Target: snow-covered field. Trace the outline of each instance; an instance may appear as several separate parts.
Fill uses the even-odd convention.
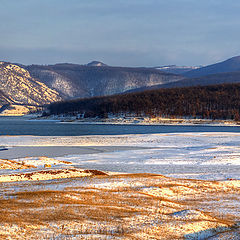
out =
[[[171,134],[144,134],[138,135],[57,137],[17,136],[0,136],[0,145],[8,149],[0,152],[0,239],[158,239],[231,239],[236,240],[240,239],[239,227],[240,223],[240,133],[173,133]]]
[[[0,233],[1,239],[125,239],[140,239],[144,240],[153,239],[206,239],[210,237],[214,239],[226,239],[239,240],[239,204],[240,198],[239,193],[240,181],[213,181],[191,180],[169,178],[159,175],[150,174],[102,175],[97,171],[91,176],[85,176],[69,179],[57,179],[50,181],[29,181],[6,183],[0,183],[1,192],[0,199]]]
[[[23,161],[30,165],[34,162],[39,161],[38,156],[34,157],[29,156],[24,147],[36,147],[36,152],[41,156],[51,157],[58,161],[70,161],[75,167],[86,168],[93,168],[108,171],[127,172],[131,173],[136,172],[140,173],[145,172],[163,174],[168,176],[193,178],[202,179],[214,179],[218,180],[231,178],[240,179],[240,133],[173,133],[171,134],[147,134],[135,135],[105,136],[89,136],[67,137],[45,137],[23,136],[4,136],[0,137],[0,145],[10,148],[9,150],[0,152],[0,159],[2,154],[3,158],[16,158],[16,154],[21,152],[21,159],[18,161]],[[75,147],[73,152],[71,155],[71,148]]]

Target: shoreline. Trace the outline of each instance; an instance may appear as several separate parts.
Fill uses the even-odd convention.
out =
[[[174,118],[162,118],[156,117],[158,118],[138,117],[124,117],[102,118],[83,118],[79,119],[74,116],[50,116],[44,117],[37,115],[32,114],[28,115],[1,115],[0,113],[0,118],[14,117],[23,119],[27,121],[51,121],[59,123],[70,124],[91,124],[102,125],[100,124],[109,125],[122,125],[157,126],[165,125],[174,126],[236,126],[240,126],[240,121],[228,120],[222,120],[200,119]]]
[[[189,125],[218,126],[240,126],[240,122],[239,121],[229,120],[222,120],[200,119],[196,119],[174,118],[157,118],[135,117],[126,117],[104,118],[103,119],[97,118],[76,119],[76,117],[74,117],[69,116],[63,117],[55,116],[52,116],[48,117],[42,117],[31,119],[34,120],[53,120],[57,121],[61,123],[78,124],[104,124],[135,125],[154,125],[152,126],[157,125],[155,126],[162,125]]]

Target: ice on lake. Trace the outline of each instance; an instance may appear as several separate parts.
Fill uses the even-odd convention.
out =
[[[46,137],[28,136],[0,137],[0,144],[9,147],[18,148],[30,146],[38,148],[49,147],[55,148],[56,155],[52,154],[51,157],[55,157],[58,160],[63,160],[72,162],[75,167],[86,168],[91,168],[108,171],[127,172],[142,172],[157,173],[175,177],[182,177],[204,179],[215,179],[240,178],[240,133],[223,133],[217,132],[213,133],[205,132],[200,133],[177,133],[155,134],[112,135],[78,136],[52,137],[44,136]],[[84,153],[76,151],[76,147],[85,147]],[[45,156],[46,152],[40,150],[39,155]],[[57,153],[57,146],[61,151],[61,157]],[[68,149],[64,153],[63,148]],[[71,148],[75,150],[71,153]]]

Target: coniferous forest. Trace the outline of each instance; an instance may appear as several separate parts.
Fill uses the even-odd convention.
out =
[[[211,119],[233,119],[237,121],[240,120],[239,114],[240,104],[240,84],[220,84],[222,85],[201,86],[178,88],[164,89],[150,90],[142,92],[134,93],[121,94],[103,97],[97,97],[84,99],[80,99],[62,102],[57,102],[47,106],[50,115],[57,115],[62,114],[73,115],[84,114],[84,117],[108,117],[110,113],[114,115],[131,114],[138,116],[145,116],[154,117],[158,116],[165,117],[185,117]]]

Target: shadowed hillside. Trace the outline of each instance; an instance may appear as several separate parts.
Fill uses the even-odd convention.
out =
[[[160,84],[148,87],[144,87],[135,89],[133,89],[126,92],[141,92],[141,91],[157,89],[164,88],[186,87],[195,86],[204,86],[220,84],[231,83],[240,83],[240,71],[238,72],[225,73],[215,74],[209,75],[197,78],[192,78],[188,79],[188,78],[175,82],[173,82],[165,84]]]

